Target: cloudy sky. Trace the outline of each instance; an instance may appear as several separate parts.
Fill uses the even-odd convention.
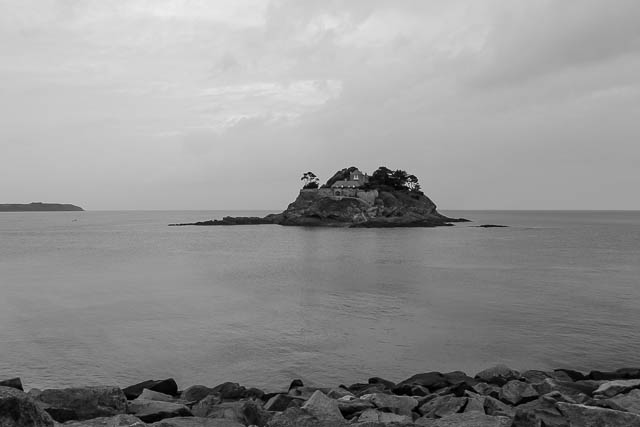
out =
[[[0,0],[0,202],[54,201],[76,203],[88,209],[281,209],[296,196],[302,173],[310,170],[326,180],[334,171],[354,164],[369,173],[381,165],[404,169],[418,176],[425,191],[443,209],[640,209],[640,1],[631,0],[173,0]]]

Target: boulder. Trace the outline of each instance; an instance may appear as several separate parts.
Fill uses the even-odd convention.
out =
[[[290,384],[288,391],[289,389],[289,391],[294,388],[303,387],[304,385],[302,380],[300,379],[294,379]]]
[[[344,419],[340,411],[338,402],[327,397],[324,393],[319,390],[317,390],[302,407],[302,409],[319,419],[326,420],[337,420],[342,421]]]
[[[418,406],[418,401],[412,397],[408,396],[398,396],[379,393],[374,393],[376,394],[365,395],[360,398],[363,400],[367,400],[371,402],[379,409],[387,410],[400,415],[411,415],[412,411]]]
[[[306,386],[302,386],[300,387],[294,388],[289,391],[289,395],[301,397],[305,399],[309,399],[316,391],[320,391],[326,395],[330,390],[329,388],[325,388]]]
[[[588,376],[583,374],[582,372],[577,371],[569,369],[564,369],[560,368],[562,369],[555,369],[553,372],[557,374],[562,373],[569,377],[570,381],[576,381],[588,379]],[[562,378],[558,378],[556,379],[564,380],[566,380]]]
[[[208,387],[201,385],[194,385],[187,388],[181,392],[180,397],[183,400],[189,402],[197,402],[203,399],[209,395],[213,393],[212,389]]]
[[[264,406],[264,409],[268,411],[276,411],[280,412],[286,410],[289,406],[292,400],[297,399],[297,398],[288,394],[277,394],[269,399]]]
[[[154,391],[147,389],[143,389],[143,390],[139,397],[141,399],[161,401],[168,402],[173,402],[176,400],[172,396],[162,393]]]
[[[511,427],[526,427],[533,426],[538,427],[542,426],[551,427],[568,427],[568,423],[565,417],[559,410],[556,405],[559,401],[566,401],[566,397],[557,392],[542,396],[534,401],[529,402],[518,406],[514,418],[514,425]]]
[[[133,400],[140,396],[144,388],[154,391],[173,396],[178,395],[178,389],[177,384],[173,378],[169,378],[164,380],[149,380],[124,388],[123,391],[128,400]]]
[[[424,387],[432,391],[451,385],[447,378],[441,372],[428,372],[414,375],[411,377],[399,383],[392,391],[396,394],[405,394],[406,386],[412,386],[416,385]]]
[[[493,384],[479,383],[473,386],[473,390],[477,393],[481,395],[488,396],[498,399],[500,396],[501,388]]]
[[[340,411],[344,418],[349,419],[353,418],[357,414],[361,413],[365,410],[375,408],[375,405],[370,401],[356,398],[346,401],[341,400],[337,400]]]
[[[390,381],[383,379],[379,377],[373,377],[368,379],[368,383],[371,384],[381,384],[387,388],[388,390],[392,390],[396,385],[396,384]]]
[[[580,384],[582,382],[573,382],[559,381],[549,378],[540,383],[534,384],[532,385],[540,395],[547,394],[556,391],[569,397],[576,402],[583,403],[587,401],[590,397],[585,392],[590,393],[593,389],[591,385]]]
[[[622,379],[640,379],[640,368],[622,368],[615,371],[619,376]]]
[[[333,418],[326,419],[324,418],[319,418],[300,408],[290,408],[283,412],[275,415],[267,425],[267,427],[341,427],[356,426],[356,424],[349,424],[344,420]]]
[[[464,408],[464,412],[479,412],[484,414],[485,412],[484,406],[485,396],[470,392],[466,392],[465,396],[467,399],[467,403]]]
[[[166,418],[192,416],[192,412],[184,405],[178,403],[141,399],[139,398],[129,402],[128,412],[136,416],[146,423],[151,423],[162,420]]]
[[[468,399],[465,397],[457,397],[449,395],[444,396],[439,396],[425,403],[419,407],[419,413],[424,416],[430,418],[441,418],[462,411],[466,404]]]
[[[149,425],[149,427],[244,427],[243,424],[227,419],[210,418],[192,417],[176,417],[162,420]]]
[[[486,415],[499,416],[505,416],[512,417],[516,411],[512,407],[496,399],[489,396],[484,396],[484,407]]]
[[[619,394],[607,400],[611,408],[624,411],[640,414],[640,389],[635,389],[626,394]]]
[[[193,415],[196,417],[207,417],[212,407],[219,405],[222,401],[218,395],[212,395],[209,395],[192,406],[191,410]]]
[[[127,410],[127,400],[123,392],[120,388],[113,386],[99,386],[95,387],[77,387],[62,389],[49,389],[42,391],[33,388],[29,393],[35,400],[42,403],[42,407],[57,421],[62,422],[67,421],[71,418],[79,420],[83,420],[100,417],[110,417],[120,414],[124,414]]]
[[[125,414],[122,414],[111,417],[102,417],[79,421],[72,421],[64,423],[63,427],[147,427],[147,424],[143,422],[138,418],[132,415]]]
[[[522,378],[526,381],[530,383],[538,383],[545,380],[547,378],[551,378],[551,376],[547,373],[543,371],[535,370],[527,370],[521,374]]]
[[[502,401],[512,405],[518,405],[518,404],[537,399],[539,395],[538,393],[531,384],[517,380],[512,380],[504,384],[501,388],[499,399]]]
[[[511,419],[507,417],[485,415],[478,412],[469,412],[467,413],[460,413],[449,415],[439,419],[435,419],[424,417],[418,419],[414,421],[414,424],[419,426],[434,427],[508,427],[511,423]]]
[[[578,404],[563,403],[556,404],[561,413],[567,418],[570,426],[591,427],[619,426],[630,427],[640,427],[640,415],[632,413]]]
[[[205,412],[201,411],[194,406],[193,410],[193,414],[200,417],[214,418],[231,420],[246,425],[251,425],[264,426],[272,416],[259,404],[252,400],[242,401],[225,402],[215,405],[209,406]]]
[[[327,396],[333,399],[338,399],[347,396],[352,396],[356,397],[350,391],[344,388],[339,387],[337,388],[333,388],[328,391]]]
[[[501,386],[508,382],[508,381],[520,379],[521,377],[519,372],[510,368],[502,364],[492,367],[479,372],[474,377],[479,380],[484,382]]]
[[[592,393],[597,396],[606,397],[612,397],[618,394],[622,393],[626,393],[634,389],[640,388],[640,379],[633,379],[629,380],[619,380],[609,381],[602,384]]]
[[[265,392],[257,388],[252,387],[246,390],[246,396],[247,398],[256,399],[262,400],[265,395]]]
[[[8,387],[17,389],[21,391],[25,391],[24,390],[20,377],[16,377],[14,378],[0,380],[0,387]]]
[[[400,415],[392,413],[383,412],[373,409],[367,409],[359,416],[357,422],[362,423],[366,422],[373,423],[381,423],[385,424],[392,423],[412,423],[414,419],[410,416],[404,415]]]
[[[0,386],[0,426],[5,427],[54,427],[54,420],[43,410],[39,406],[34,399],[22,391],[12,387],[8,387]]]
[[[233,400],[240,399],[246,396],[246,388],[237,383],[226,382],[216,386],[212,389],[212,393],[219,394],[223,400],[228,399]]]

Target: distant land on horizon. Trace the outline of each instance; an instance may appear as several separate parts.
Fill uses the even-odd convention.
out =
[[[58,211],[84,211],[84,209],[78,206],[71,204],[48,203],[38,202],[33,202],[28,204],[0,204],[0,212],[35,212]]]

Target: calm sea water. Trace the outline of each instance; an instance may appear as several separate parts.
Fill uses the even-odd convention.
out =
[[[175,377],[181,386],[235,381],[272,390],[286,387],[291,379],[299,377],[309,383],[332,385],[362,381],[375,374],[396,381],[422,371],[463,369],[471,374],[500,361],[516,368],[551,368],[604,369],[640,365],[640,212],[444,212],[484,223],[506,224],[511,228],[484,229],[471,227],[474,223],[434,229],[314,229],[273,226],[201,227],[167,227],[168,223],[218,218],[230,212],[166,212],[0,213],[0,376],[21,376],[27,388],[101,384],[127,385],[150,378]]]

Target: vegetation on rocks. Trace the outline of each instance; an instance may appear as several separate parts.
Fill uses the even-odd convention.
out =
[[[565,369],[521,372],[499,365],[479,372],[472,377],[460,371],[420,373],[397,383],[374,376],[365,383],[327,387],[306,386],[299,380],[294,380],[288,389],[261,390],[227,382],[213,387],[198,385],[179,390],[174,380],[150,380],[121,389],[111,386],[22,391],[22,382],[16,378],[0,381],[0,427],[146,427],[240,427],[244,426],[271,427],[387,427],[429,426],[434,427],[570,427],[609,426],[640,427],[640,369],[622,369],[607,372],[595,371],[588,373]]]

